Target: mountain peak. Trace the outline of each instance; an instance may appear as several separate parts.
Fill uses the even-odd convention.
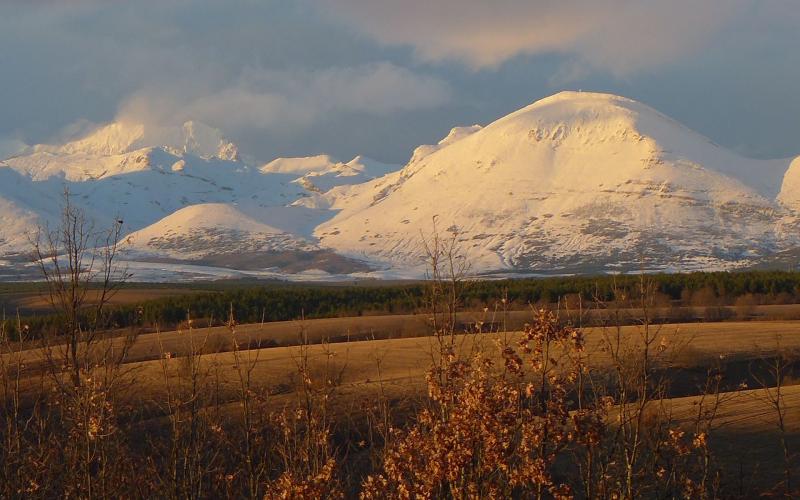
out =
[[[118,121],[101,126],[82,138],[67,143],[59,147],[40,145],[35,149],[66,154],[81,154],[105,156],[122,154],[144,147],[143,141],[145,137],[145,128],[143,124],[122,121]]]
[[[205,158],[216,158],[233,161],[239,161],[239,154],[237,146],[225,139],[219,130],[197,121],[187,121],[178,127],[158,126],[146,126],[141,123],[122,120],[102,125],[83,137],[66,143],[60,146],[46,145],[39,145],[34,148],[33,152],[43,152],[66,155],[113,156],[126,154],[145,148],[165,147],[178,154],[188,153]]]
[[[199,122],[190,120],[185,122],[181,127],[182,137],[177,138],[182,144],[182,152],[188,153],[207,158],[215,157],[224,160],[235,161],[239,161],[239,153],[238,148],[234,143],[227,141],[219,130]]]
[[[657,116],[659,120],[667,118],[655,110],[634,100],[612,94],[577,91],[564,91],[536,101],[496,121],[493,125],[510,122],[541,123],[568,123],[572,125],[587,124],[594,124],[611,121],[634,128],[640,116],[647,115]]]
[[[530,105],[538,105],[542,106],[559,102],[574,102],[576,101],[602,103],[609,103],[613,104],[617,103],[626,104],[641,104],[632,99],[614,94],[599,92],[564,90],[538,100]]]
[[[476,267],[487,269],[581,269],[633,265],[640,256],[655,255],[653,265],[702,266],[740,265],[753,255],[771,252],[776,245],[772,225],[781,213],[774,200],[788,162],[749,160],[724,149],[644,104],[608,93],[564,92],[539,100],[482,128],[456,129],[437,145],[418,147],[410,163],[397,175],[345,194],[350,197],[333,218],[318,227],[315,233],[325,244],[349,255],[366,255],[392,266],[394,262],[419,262],[425,248],[411,244],[410,234],[429,234],[433,218],[443,227],[457,227],[466,254]],[[710,250],[700,242],[712,234],[717,248]],[[791,174],[786,182],[785,203],[791,203]]]
[[[309,173],[329,171],[337,162],[328,155],[324,154],[305,157],[285,157],[277,158],[262,166],[260,170],[264,173],[276,173],[304,175]]]

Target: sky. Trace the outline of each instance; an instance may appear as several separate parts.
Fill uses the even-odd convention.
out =
[[[405,163],[416,145],[436,142],[456,125],[484,124],[565,88],[615,93],[642,101],[742,155],[760,158],[790,157],[800,153],[800,0],[413,0],[0,0],[0,156],[11,153],[24,144],[57,143],[76,138],[109,121],[123,120],[161,127],[197,120],[219,129],[255,161],[326,153],[344,161],[360,153],[384,162]]]

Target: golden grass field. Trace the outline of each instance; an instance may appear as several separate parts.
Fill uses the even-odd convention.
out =
[[[347,336],[360,337],[373,333],[378,337],[388,329],[413,332],[425,326],[425,317],[408,315],[326,319],[243,325],[236,325],[234,333],[224,327],[191,329],[139,335],[127,355],[125,367],[136,380],[137,394],[145,400],[151,386],[158,386],[165,355],[167,365],[179,365],[181,357],[191,352],[203,352],[203,362],[212,367],[224,387],[234,376],[235,355],[232,351],[234,338],[242,350],[239,355],[256,361],[253,376],[263,386],[281,386],[296,372],[296,363],[301,348],[297,346],[256,347],[260,345],[295,343],[304,337],[308,342],[307,350],[312,366],[320,370],[327,364],[342,372],[338,392],[350,394],[374,390],[380,385],[389,393],[405,394],[423,387],[425,373],[431,363],[435,339],[429,336],[370,340],[346,341]],[[800,351],[800,321],[747,321],[733,322],[650,325],[651,332],[670,348],[673,367],[688,369],[707,366],[716,361],[755,361],[782,351]],[[457,342],[462,350],[469,350],[478,347],[488,353],[497,352],[496,344],[513,341],[519,333],[462,334]],[[613,328],[584,328],[587,341],[586,353],[591,366],[601,368],[609,363],[608,354],[598,349],[603,336],[615,334]],[[45,362],[45,349],[32,348],[16,354],[25,364],[28,377],[38,377],[36,367]],[[634,341],[642,334],[640,326],[622,326],[622,338]],[[116,337],[108,345],[122,346],[123,338]],[[320,342],[333,337],[340,341],[328,343]],[[2,358],[13,356],[6,352]]]
[[[161,418],[166,391],[185,383],[188,355],[199,361],[204,387],[215,394],[215,400],[233,412],[238,405],[242,364],[252,369],[253,389],[268,393],[276,409],[298,398],[298,366],[304,356],[315,380],[329,380],[333,387],[331,408],[341,419],[358,419],[364,405],[379,398],[405,406],[426,397],[425,376],[438,351],[435,337],[419,335],[431,329],[425,315],[373,316],[237,325],[233,327],[195,328],[138,335],[125,360],[121,385],[129,408],[136,408],[136,419]],[[675,397],[661,401],[675,422],[690,425],[698,408],[697,386],[710,366],[727,365],[732,373],[746,377],[748,370],[779,353],[800,353],[800,321],[752,321],[649,325],[649,333],[667,352],[669,362],[662,366],[676,383]],[[771,485],[780,481],[779,435],[775,423],[775,409],[771,408],[764,389],[751,385],[747,390],[729,390],[722,394],[716,425],[718,436],[713,445],[731,481],[735,481],[737,470],[759,471],[740,476],[750,482],[754,476]],[[20,363],[22,392],[32,394],[53,381],[47,376],[48,356],[58,360],[61,347],[20,346],[1,355],[6,367]],[[584,328],[588,364],[599,371],[612,366],[610,355],[601,348],[604,339],[619,334],[622,344],[639,345],[644,327],[632,326]],[[499,346],[516,341],[519,331],[504,333],[478,333],[457,335],[455,344],[462,355],[478,351],[499,361]],[[788,438],[793,448],[800,446],[800,388],[795,377],[789,377],[783,390]],[[118,352],[125,339],[117,335],[101,342],[98,350],[114,349]],[[467,324],[478,317],[474,314],[465,314],[458,320]],[[374,336],[375,340],[347,340]],[[741,484],[742,492],[753,485]]]

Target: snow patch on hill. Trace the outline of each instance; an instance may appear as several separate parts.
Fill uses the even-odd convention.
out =
[[[184,259],[195,259],[213,255],[255,252],[298,251],[310,251],[318,249],[312,243],[269,225],[240,211],[233,204],[215,203],[204,203],[183,208],[147,227],[128,235],[125,239],[126,248],[137,253]]]
[[[795,211],[800,211],[800,156],[793,160],[783,176],[780,193],[777,198],[780,203]]]
[[[315,172],[324,172],[329,170],[337,163],[328,155],[315,155],[317,156],[290,158],[277,158],[266,164],[261,167],[260,171],[264,173],[278,173],[302,175]]]
[[[398,170],[400,166],[386,164],[360,156],[356,156],[350,162],[330,164],[328,168],[311,171],[293,181],[302,186],[311,193],[321,194],[339,186],[359,184],[385,175],[390,172]]]

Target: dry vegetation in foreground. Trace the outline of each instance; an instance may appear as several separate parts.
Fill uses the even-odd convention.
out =
[[[520,331],[486,330],[479,322],[471,332],[462,332],[458,314],[463,265],[450,243],[434,238],[429,247],[432,274],[429,302],[431,336],[409,339],[313,344],[300,321],[296,347],[262,348],[229,315],[225,332],[192,331],[190,317],[183,331],[137,338],[135,334],[111,339],[102,336],[104,310],[118,282],[113,266],[116,232],[104,234],[105,250],[86,267],[92,236],[79,213],[66,206],[62,232],[50,233],[38,249],[54,307],[64,315],[64,329],[32,344],[2,338],[0,405],[0,496],[10,498],[80,497],[85,498],[342,498],[751,498],[758,495],[797,497],[795,450],[800,432],[800,385],[796,385],[800,340],[795,323],[760,323],[677,326],[652,323],[653,292],[645,276],[636,292],[613,303],[596,303],[611,319],[604,327],[582,329],[543,309],[531,309],[529,323]],[[89,282],[99,279],[105,286],[94,308],[84,308]],[[635,325],[624,315],[639,311]]]

